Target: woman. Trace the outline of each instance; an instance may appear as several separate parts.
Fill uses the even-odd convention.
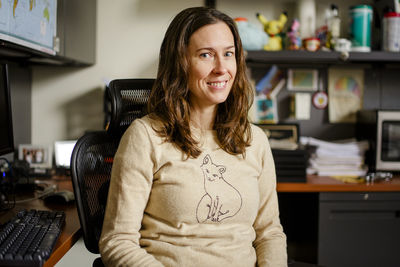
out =
[[[103,262],[110,266],[242,266],[287,266],[286,239],[280,223],[276,191],[276,181],[273,160],[266,135],[258,128],[248,122],[247,116],[253,93],[246,76],[243,51],[237,29],[232,19],[220,12],[209,8],[199,7],[183,10],[173,19],[166,33],[161,47],[158,74],[149,102],[149,115],[134,121],[123,136],[115,157],[106,212],[101,239],[99,244]]]

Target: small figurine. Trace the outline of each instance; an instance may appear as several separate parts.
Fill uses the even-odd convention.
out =
[[[268,43],[264,46],[264,50],[271,51],[275,51],[282,50],[282,39],[281,35],[280,35],[287,20],[287,16],[286,12],[284,12],[280,15],[279,20],[274,20],[268,21],[264,16],[259,13],[256,14],[258,20],[262,23],[264,27],[264,31],[269,35],[269,39]]]
[[[293,20],[288,32],[286,33],[287,37],[287,49],[290,50],[298,50],[300,49],[302,45],[301,43],[301,39],[299,31],[300,25],[299,21],[296,19]]]
[[[269,39],[268,35],[261,29],[255,25],[249,22],[248,22],[247,18],[241,17],[239,17],[234,19],[237,25],[239,33],[242,43],[244,49],[249,51],[252,50],[262,50],[265,44],[267,44]]]

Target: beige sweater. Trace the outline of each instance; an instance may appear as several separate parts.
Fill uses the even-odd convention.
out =
[[[201,142],[202,153],[198,158],[185,160],[183,153],[171,144],[163,141],[151,127],[151,123],[157,123],[147,116],[133,122],[124,135],[119,146],[114,162],[106,212],[102,234],[99,244],[103,262],[108,266],[225,266],[287,266],[286,237],[280,224],[276,188],[276,180],[273,159],[266,136],[259,127],[252,125],[253,143],[247,150],[245,158],[228,154],[217,146],[214,130],[201,134],[195,131]]]

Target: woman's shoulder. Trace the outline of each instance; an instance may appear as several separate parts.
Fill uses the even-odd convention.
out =
[[[251,123],[250,125],[251,129],[251,133],[252,133],[253,140],[262,140],[264,143],[267,138],[267,136],[266,134],[260,127],[256,125]]]
[[[130,128],[148,128],[146,129],[152,128],[159,127],[161,124],[162,123],[153,116],[151,116],[148,114],[140,118],[135,119],[131,124],[129,127]]]
[[[151,136],[157,135],[156,134],[156,128],[157,130],[161,126],[161,122],[154,117],[155,116],[146,115],[144,117],[138,118],[133,121],[132,122],[126,131],[126,133],[130,135],[145,134]]]
[[[259,126],[252,124],[251,125],[251,134],[252,132],[251,147],[252,147],[257,150],[263,150],[267,148],[269,148],[269,143],[267,135]]]

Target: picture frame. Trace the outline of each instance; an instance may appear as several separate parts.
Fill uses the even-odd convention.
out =
[[[287,88],[288,90],[297,91],[317,91],[318,87],[318,70],[314,69],[289,69],[288,72],[288,77]]]
[[[278,121],[278,116],[276,104],[276,100],[264,97],[256,97],[255,101],[256,115],[256,123],[274,123]]]
[[[257,124],[264,132],[267,136],[269,140],[272,149],[284,149],[293,150],[298,148],[299,140],[299,125],[294,123],[288,124]]]
[[[18,148],[18,159],[26,161],[29,165],[30,168],[43,169],[48,169],[52,168],[52,147],[50,146],[39,145],[25,144],[20,144]]]

